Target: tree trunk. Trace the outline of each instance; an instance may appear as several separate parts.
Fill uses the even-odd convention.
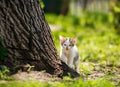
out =
[[[37,70],[47,70],[45,71],[51,74],[54,74],[58,76],[62,76],[67,75],[68,72],[70,72],[72,77],[77,77],[80,75],[72,69],[70,68],[60,60],[52,38],[50,29],[45,19],[44,14],[39,5],[39,4],[38,0],[0,0],[0,35],[4,40],[3,39],[2,44],[8,51],[8,58],[0,63],[4,64],[9,67],[11,71],[14,71],[15,67],[22,65],[30,64],[30,65],[34,66],[34,69]]]
[[[69,10],[69,8],[70,0],[60,0],[62,1],[61,12],[59,12],[63,15],[67,15],[67,14]]]

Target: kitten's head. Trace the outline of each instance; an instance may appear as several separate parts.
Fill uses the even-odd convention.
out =
[[[72,38],[60,36],[59,39],[60,37],[60,41],[62,48],[68,51],[69,50],[73,47],[74,47],[77,39],[76,38]]]

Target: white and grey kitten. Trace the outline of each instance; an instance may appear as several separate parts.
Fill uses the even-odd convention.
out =
[[[67,37],[67,38],[62,36],[58,37],[60,38],[60,42],[61,46],[60,55],[61,60],[66,63],[69,67],[73,68],[73,64],[74,66],[76,71],[79,73],[79,55],[78,50],[76,46],[76,40],[78,39],[74,38],[71,38]]]

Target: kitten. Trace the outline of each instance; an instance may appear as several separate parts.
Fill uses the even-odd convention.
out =
[[[67,64],[68,66],[72,68],[74,64],[74,66],[76,71],[79,73],[79,55],[78,50],[76,46],[76,40],[78,39],[74,38],[70,38],[68,37],[66,38],[62,36],[58,37],[60,38],[60,42],[61,46],[60,55],[61,60]]]

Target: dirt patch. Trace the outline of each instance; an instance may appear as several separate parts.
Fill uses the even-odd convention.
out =
[[[61,79],[57,77],[45,72],[33,71],[30,72],[29,73],[27,72],[19,72],[13,75],[12,76],[17,80],[21,80],[25,81],[29,80],[32,81],[30,80],[39,81],[56,81]]]

